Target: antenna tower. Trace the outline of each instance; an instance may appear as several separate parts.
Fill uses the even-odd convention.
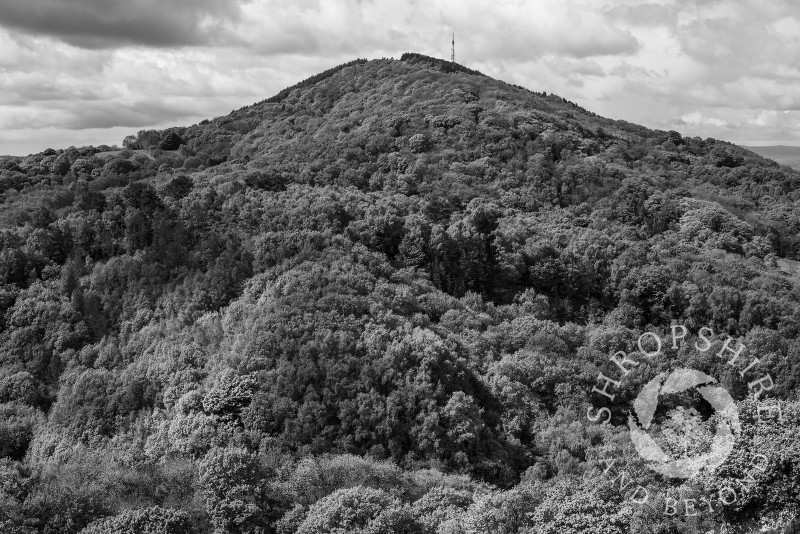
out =
[[[455,63],[455,51],[454,38],[454,34],[453,32],[451,47],[451,62],[454,63]]]

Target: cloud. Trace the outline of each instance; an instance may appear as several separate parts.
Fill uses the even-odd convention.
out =
[[[777,59],[782,63],[790,65],[800,59],[800,51],[797,46],[799,25],[797,21],[800,11],[796,4],[782,0],[766,3],[750,0],[717,0],[713,2],[700,3],[693,17],[686,18],[677,28],[675,36],[684,53],[710,66],[722,67],[722,73],[737,74],[755,67],[765,60],[771,62]]]
[[[686,114],[679,118],[676,122],[678,124],[696,126],[709,126],[717,128],[727,127],[730,124],[724,120],[713,117],[705,116],[700,111],[695,111]]]
[[[642,4],[607,7],[604,12],[611,20],[625,23],[634,26],[652,27],[663,26],[674,26],[677,22],[678,8],[674,5],[655,3],[644,3]]]
[[[233,60],[222,61],[214,50],[183,49],[178,51],[140,48],[108,51],[80,50],[65,44],[36,37],[17,36],[12,38],[0,31],[0,66],[5,74],[0,79],[0,130],[6,131],[57,128],[64,132],[65,141],[61,145],[74,144],[68,138],[80,130],[124,127],[133,129],[191,123],[213,116],[220,115],[263,98],[263,71],[252,61]],[[271,76],[276,82],[275,92],[289,82],[281,76]],[[0,145],[0,152],[5,153],[9,150]],[[117,142],[116,137],[105,142]]]
[[[239,20],[242,6],[238,0],[172,0],[167,2],[160,0],[23,0],[0,0],[0,25],[29,34],[51,36],[78,47],[92,49],[111,48],[129,45],[140,45],[162,47],[207,45],[233,40],[233,35],[225,24]]]
[[[360,0],[284,2],[262,0],[244,6],[240,35],[260,54],[312,54],[330,57],[345,54],[363,56],[367,50],[374,56],[381,53],[412,51],[449,55],[450,34],[455,31],[457,54],[478,61],[491,58],[496,60],[525,59],[546,55],[580,58],[635,53],[640,45],[631,33],[608,22],[603,15],[587,3],[570,0],[555,2],[540,0],[508,0],[492,3],[458,0],[435,0],[428,2],[373,2]]]
[[[529,60],[550,56],[566,57],[580,59],[607,56],[631,55],[637,52],[641,44],[631,32],[610,22],[588,3],[569,0],[561,2],[526,1],[521,0],[492,3],[468,3],[444,2],[448,8],[441,17],[441,22],[445,25],[449,19],[457,32],[464,36],[469,57],[489,61]]]

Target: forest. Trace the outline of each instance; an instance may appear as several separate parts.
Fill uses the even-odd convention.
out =
[[[117,146],[78,147],[0,159],[0,532],[7,534],[483,534],[630,534],[795,532],[800,506],[800,173],[734,145],[604,118],[560,97],[508,84],[456,64],[410,53],[399,59],[355,60],[310,78],[261,102],[188,127],[139,131]],[[655,375],[684,365],[716,377],[736,401],[742,428],[733,451],[721,468],[688,480],[674,480],[648,469],[629,438],[628,411],[639,390]],[[689,344],[641,363],[608,400],[592,394],[600,372],[612,377],[611,354],[640,352],[638,341],[646,331],[668,338],[672,325],[686,325]],[[717,355],[728,338],[738,340],[772,377],[774,386],[756,397],[746,377]],[[743,479],[750,480],[731,504],[702,501]],[[714,332],[707,353],[693,347],[703,327]],[[606,425],[587,418],[602,405],[612,414]],[[780,407],[780,417],[761,417],[764,405]],[[769,460],[755,474],[747,468],[762,455]],[[608,470],[610,457],[634,480]],[[638,486],[649,489],[649,502],[637,503]]]

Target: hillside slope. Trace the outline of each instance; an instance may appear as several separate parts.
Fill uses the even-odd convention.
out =
[[[766,158],[773,160],[782,165],[787,165],[796,170],[800,170],[800,147],[779,145],[775,146],[745,147],[749,150]]]
[[[467,532],[703,532],[735,525],[743,531],[786,525],[796,516],[800,493],[797,397],[800,374],[800,281],[787,266],[800,259],[800,175],[734,145],[602,118],[554,95],[525,90],[444,61],[409,53],[400,60],[354,61],[311,78],[265,101],[194,126],[140,132],[125,139],[126,150],[86,147],[0,160],[0,531],[16,533],[181,532]],[[637,392],[654,376],[683,365],[714,376],[736,399],[743,428],[731,457],[715,472],[685,482],[649,471],[629,440],[627,413]],[[609,425],[590,422],[598,373],[617,372],[607,359],[618,351],[633,354],[643,331],[667,336],[673,324],[687,325],[691,344],[640,364],[606,405],[614,415]],[[781,420],[762,421],[752,395],[752,378],[716,356],[728,335],[741,341],[775,381],[759,402],[783,402]],[[758,453],[770,460],[736,501],[694,516],[662,514],[667,495],[699,499],[744,478]],[[604,471],[608,457],[625,464],[654,500],[644,507]],[[702,327],[713,329],[711,352],[691,348]]]

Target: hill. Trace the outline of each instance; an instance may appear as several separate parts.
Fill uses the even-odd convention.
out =
[[[765,158],[773,160],[782,165],[787,165],[796,170],[800,170],[800,147],[792,146],[782,146],[777,146],[745,147],[749,150]]]
[[[800,257],[799,174],[730,143],[655,130],[598,116],[555,95],[517,87],[449,62],[409,53],[399,60],[358,60],[322,73],[255,105],[191,126],[131,134],[119,152],[103,147],[73,148],[0,161],[0,491],[3,532],[262,532],[635,533],[775,528],[794,518],[798,499],[797,382],[800,375],[800,284],[792,267]],[[734,398],[742,426],[731,456],[719,469],[690,480],[671,479],[648,469],[629,438],[627,412],[646,382],[676,367],[691,367],[718,379]],[[747,360],[768,371],[773,382],[759,402],[783,402],[780,420],[761,420],[754,376],[723,358],[728,335],[747,346]],[[618,376],[619,366],[608,359],[620,351],[637,359],[637,368],[602,405],[612,415],[608,424],[598,424],[598,375]],[[643,360],[640,336],[647,331],[666,338],[676,323],[688,327],[685,347]],[[634,486],[609,471],[608,458],[627,468]],[[745,481],[748,489],[726,505],[725,488]],[[684,455],[669,426],[659,441]],[[686,499],[712,503],[695,517]],[[636,487],[646,488],[653,500],[641,506]],[[679,495],[683,513],[664,514]],[[713,350],[698,350],[703,327]],[[750,467],[762,453],[768,462],[755,473]]]

